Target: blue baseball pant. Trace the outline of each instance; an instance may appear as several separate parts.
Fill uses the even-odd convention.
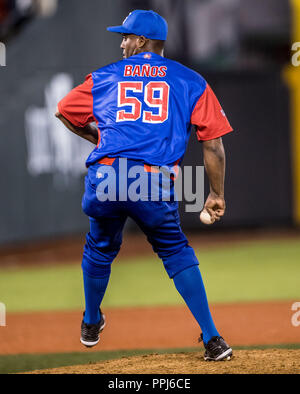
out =
[[[83,211],[90,217],[90,230],[86,237],[82,265],[83,271],[90,276],[102,278],[110,274],[111,264],[117,255],[121,247],[123,230],[127,217],[132,218],[144,232],[153,249],[162,260],[169,277],[173,278],[176,274],[190,266],[198,265],[198,261],[193,250],[188,244],[187,240],[181,229],[178,210],[178,202],[174,199],[173,182],[171,180],[171,201],[99,201],[99,184],[108,180],[107,176],[101,177],[102,173],[109,173],[108,165],[97,163],[89,167],[85,180],[85,192],[82,202]],[[114,174],[111,178],[115,188],[115,195],[118,199],[123,182],[123,177],[127,177],[131,167],[144,164],[133,160],[127,160],[127,173],[119,167],[120,159],[116,158],[110,167]],[[146,171],[140,176],[144,177],[149,186],[147,198],[151,193],[150,177],[152,173]],[[128,179],[128,189],[135,179]]]

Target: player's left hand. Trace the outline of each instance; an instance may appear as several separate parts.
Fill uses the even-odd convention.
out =
[[[226,206],[224,198],[217,195],[212,192],[208,195],[208,196],[206,201],[204,205],[204,207],[208,212],[210,215],[212,219],[212,221],[219,221],[224,214],[225,212]]]

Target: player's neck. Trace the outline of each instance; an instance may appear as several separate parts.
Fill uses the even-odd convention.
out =
[[[144,47],[137,50],[136,53],[137,54],[141,53],[150,52],[158,55],[164,57],[164,49],[159,49],[148,46],[144,46]]]

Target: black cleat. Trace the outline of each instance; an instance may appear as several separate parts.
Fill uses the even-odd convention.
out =
[[[92,347],[96,345],[99,341],[100,339],[99,335],[102,331],[104,328],[106,323],[105,320],[105,315],[103,315],[100,309],[100,315],[101,317],[99,323],[95,324],[88,324],[83,321],[85,320],[82,320],[81,327],[81,333],[80,342],[87,347]]]
[[[221,336],[215,336],[210,339],[206,345],[204,342],[204,346],[206,350],[204,356],[204,360],[207,361],[215,361],[230,360],[232,357],[233,353],[231,348],[230,347]],[[203,334],[201,334],[199,341],[200,343],[203,339]]]

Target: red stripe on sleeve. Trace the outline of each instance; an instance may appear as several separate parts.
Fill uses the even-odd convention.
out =
[[[196,135],[199,141],[209,140],[217,138],[232,131],[233,130],[219,102],[210,86],[209,87],[208,83],[205,90],[199,99],[195,107],[191,116],[191,123],[197,127]]]

